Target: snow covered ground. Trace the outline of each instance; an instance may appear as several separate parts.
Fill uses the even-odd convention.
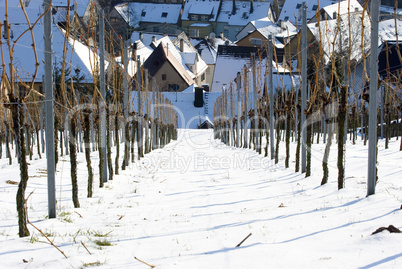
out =
[[[28,199],[29,220],[40,229],[67,255],[67,259],[29,224],[31,236],[19,239],[15,197],[18,186],[6,184],[7,180],[19,181],[18,164],[8,165],[8,159],[1,159],[0,202],[0,268],[82,268],[96,266],[103,268],[151,268],[140,260],[161,268],[402,268],[401,234],[385,231],[371,236],[377,228],[392,225],[402,229],[402,183],[402,154],[399,150],[400,141],[392,140],[389,149],[385,150],[383,141],[379,141],[379,179],[375,195],[366,198],[367,160],[367,149],[360,140],[354,146],[348,141],[346,153],[346,180],[344,189],[337,191],[336,142],[332,148],[330,159],[330,182],[321,187],[323,145],[313,144],[313,161],[312,176],[306,179],[303,174],[293,172],[295,144],[292,142],[291,169],[284,169],[284,144],[281,144],[279,165],[249,149],[237,149],[226,146],[213,138],[212,130],[181,130],[179,139],[165,147],[154,151],[141,160],[133,163],[102,188],[98,188],[98,153],[91,153],[96,180],[93,198],[86,198],[87,176],[83,152],[78,154],[79,192],[81,208],[74,208],[71,198],[70,169],[68,156],[63,156],[57,166],[57,219],[47,219],[46,159],[30,161],[27,195],[33,192]],[[235,246],[251,233],[239,248]]]

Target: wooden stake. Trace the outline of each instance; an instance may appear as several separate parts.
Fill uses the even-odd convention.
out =
[[[236,244],[236,247],[240,247],[242,244],[243,242],[244,244],[244,240],[245,241],[253,234],[251,233],[245,237],[237,246]]]
[[[48,240],[50,244],[56,248],[57,250],[63,254],[65,258],[68,258],[65,253],[54,244],[41,230],[32,224],[29,220],[28,218],[27,221],[27,222],[31,225],[37,230]]]
[[[81,240],[81,243],[90,255],[92,255],[92,254]]]
[[[152,268],[156,267],[154,266],[156,265],[152,265],[146,262],[141,260],[136,257],[134,257],[136,260],[149,266]]]

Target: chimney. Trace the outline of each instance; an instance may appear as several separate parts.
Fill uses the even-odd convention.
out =
[[[333,19],[336,19],[337,17],[337,12],[333,12]]]
[[[254,12],[254,8],[253,3],[255,1],[251,0],[250,3],[250,13],[249,11],[250,14]]]
[[[152,36],[152,42],[156,42],[157,38],[156,40],[156,36]]]
[[[143,41],[143,34],[141,31],[139,34],[139,38],[142,43]]]
[[[131,59],[135,61],[137,60],[137,43],[134,42],[132,45],[132,52]]]
[[[224,33],[222,32],[220,32],[220,35],[221,39],[224,39]]]
[[[184,39],[180,39],[180,51],[183,52],[184,52]]]
[[[236,1],[234,0],[232,0],[233,4],[232,9],[232,13],[230,14],[235,15],[236,13]]]

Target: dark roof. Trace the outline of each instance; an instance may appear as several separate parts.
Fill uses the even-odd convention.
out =
[[[394,75],[398,74],[402,67],[402,63],[400,58],[399,58],[397,49],[396,42],[391,42],[389,41],[384,43],[382,49],[379,54],[378,59],[379,57],[379,65],[378,70],[379,74],[383,77],[387,76],[387,71]],[[402,46],[399,46],[399,50],[402,55]]]
[[[261,57],[266,57],[266,53],[265,49],[261,49],[260,47],[253,47],[233,46],[219,45],[218,48],[218,56],[224,55],[231,56],[237,58],[250,58],[251,53],[256,53],[254,54],[258,55],[258,53],[262,53]]]
[[[198,129],[211,129],[215,126],[208,120],[206,120],[198,126]]]

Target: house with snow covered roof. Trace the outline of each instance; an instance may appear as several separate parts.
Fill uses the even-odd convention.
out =
[[[200,41],[195,46],[202,59],[205,61],[208,66],[208,68],[205,73],[205,81],[204,85],[207,85],[210,89],[212,82],[215,66],[218,47],[221,45],[229,45],[234,46],[235,44],[227,39],[226,37],[222,36],[215,36],[215,34],[206,37]]]
[[[306,1],[307,9],[306,8],[307,22],[316,15],[320,8],[337,3],[338,3],[338,0],[320,0],[318,6],[317,0],[301,0],[291,1],[287,0],[284,4],[281,10],[281,12],[278,18],[278,21],[290,21],[294,25],[300,28],[302,23],[302,3]],[[349,0],[344,0],[347,1]]]
[[[242,28],[246,25],[251,21],[266,18],[273,21],[274,17],[271,7],[271,2],[228,0],[223,0],[217,20],[216,33],[218,34],[223,33],[225,37],[226,37],[233,41],[236,40],[236,36]]]
[[[36,62],[35,55],[31,45],[26,45],[33,43],[32,38],[29,31],[22,35],[29,27],[27,22],[20,7],[9,7],[8,12],[11,32],[10,36],[2,35],[3,58],[7,67],[10,62],[10,56],[7,47],[7,41],[16,41],[13,56],[13,65],[16,72],[16,81],[20,81],[19,86],[23,88],[25,83],[32,81],[35,71],[35,66]],[[74,76],[74,70],[79,70],[79,73],[84,76],[82,82],[85,84],[93,84],[93,79],[92,72],[95,68],[95,62],[99,61],[98,55],[92,50],[77,40],[70,37],[68,40],[68,49],[66,55],[67,62],[66,67],[73,71],[70,73]],[[42,92],[42,79],[44,75],[44,52],[43,25],[40,20],[33,29],[33,33],[35,38],[36,52],[38,59],[39,68],[35,80],[35,88],[38,92]],[[52,25],[54,62],[54,66],[61,66],[65,38],[64,31],[57,25],[53,23]],[[38,6],[29,6],[26,9],[30,22],[32,23],[43,13],[43,9],[38,11]],[[4,6],[0,5],[0,19],[4,22]],[[6,68],[6,71],[9,76],[9,68]],[[18,36],[22,37],[17,41]]]
[[[327,64],[335,54],[340,55],[346,55],[348,52],[350,47],[351,54],[349,56],[351,61],[359,62],[364,53],[370,50],[371,31],[370,30],[371,22],[366,10],[364,15],[362,11],[357,11],[349,14],[347,13],[339,15],[339,20],[335,19],[324,21],[320,21],[320,23],[308,23],[307,28],[312,34],[314,38],[312,42],[318,42],[321,44],[324,54],[324,58]]]
[[[340,5],[334,4],[329,7],[324,8],[320,8],[317,14],[320,14],[320,19],[318,23],[316,20],[317,17],[313,17],[311,21],[315,21],[307,24],[307,41],[310,48],[314,44],[318,45],[321,44],[323,50],[325,62],[326,64],[330,62],[333,55],[345,55],[349,49],[349,45],[350,43],[352,53],[351,58],[352,61],[359,62],[363,53],[362,52],[361,43],[363,37],[363,49],[366,53],[370,47],[370,28],[371,22],[366,10],[363,16],[363,10],[359,4],[351,0],[354,4],[354,8],[349,13],[347,7],[348,1],[341,2]],[[296,56],[299,52],[299,42],[301,39],[301,31],[299,31],[295,37],[287,44],[285,46],[287,51],[289,51],[292,56]],[[332,14],[335,16],[329,16],[332,10],[341,10],[340,14]],[[362,30],[364,26],[364,33],[362,37]],[[325,14],[323,20],[321,14]],[[351,30],[349,35],[349,25]]]
[[[267,47],[269,35],[272,35],[275,41],[275,47],[278,49],[283,49],[284,45],[297,33],[294,25],[289,22],[285,22],[275,23],[267,19],[263,19],[255,21],[250,22],[239,32],[240,33],[236,36],[240,38],[236,41],[236,45],[249,47],[247,46]]]
[[[397,42],[397,33],[399,37],[402,33],[402,21],[398,19],[395,25],[395,19],[389,19],[384,21],[379,21],[379,36],[378,61],[378,70],[381,80],[385,80],[388,85],[393,85],[396,81],[395,85],[399,85],[401,73],[402,61],[399,57],[400,52],[402,56],[402,45],[396,46]],[[361,96],[368,85],[368,74],[370,74],[370,69],[369,52],[365,59],[360,60],[356,66],[351,71],[351,76],[349,79],[349,83],[356,93]],[[399,54],[398,51],[398,47],[399,47]]]
[[[217,20],[219,13],[221,5],[222,0],[186,0],[184,5],[183,10],[181,17],[181,23],[182,27],[188,32],[190,37],[203,37],[208,35],[212,32],[216,32],[216,28]]]
[[[382,43],[379,49],[379,66],[378,70],[380,75],[383,79],[387,79],[391,81],[396,81],[400,82],[400,77],[402,73],[402,55],[402,45],[397,45],[400,43],[399,36],[402,36],[402,20],[397,19],[395,23],[395,19],[390,19],[383,21],[379,22],[379,36]]]
[[[175,46],[179,48],[182,58],[185,64],[191,71],[195,77],[194,79],[196,84],[200,86],[207,83],[206,78],[206,73],[208,66],[202,58],[195,47],[193,46],[188,37],[184,32],[181,32],[172,42]]]
[[[193,79],[187,71],[170,50],[167,45],[163,42],[159,42],[158,46],[155,49],[145,62],[144,66],[148,71],[150,76],[155,79],[156,85],[157,83],[159,91],[169,91],[180,92],[186,89],[191,85],[195,83]]]
[[[129,2],[125,3],[119,4],[114,7],[114,13],[110,16],[118,18],[116,14],[119,14],[129,26],[139,31],[154,33],[171,34],[178,34],[181,32],[178,25],[182,8],[182,4],[152,3]]]
[[[228,89],[231,84],[235,85],[235,80],[237,76],[237,72],[242,72],[246,71],[249,75],[249,81],[252,81],[250,69],[251,59],[251,54],[254,53],[257,59],[261,59],[261,64],[257,64],[262,68],[259,68],[257,77],[258,77],[257,83],[260,89],[263,88],[266,81],[267,59],[266,51],[256,47],[223,46],[219,46],[216,63],[211,92],[221,92],[223,88]],[[278,88],[291,90],[294,87],[300,84],[298,77],[293,75],[286,69],[277,64],[272,61],[274,79],[273,80],[273,85],[274,89]]]
[[[347,0],[349,1],[344,1],[338,2],[334,4],[326,6],[323,6],[307,23],[311,23],[323,20],[332,20],[337,18],[337,16],[355,12],[362,12],[363,8],[360,3],[356,0]]]

